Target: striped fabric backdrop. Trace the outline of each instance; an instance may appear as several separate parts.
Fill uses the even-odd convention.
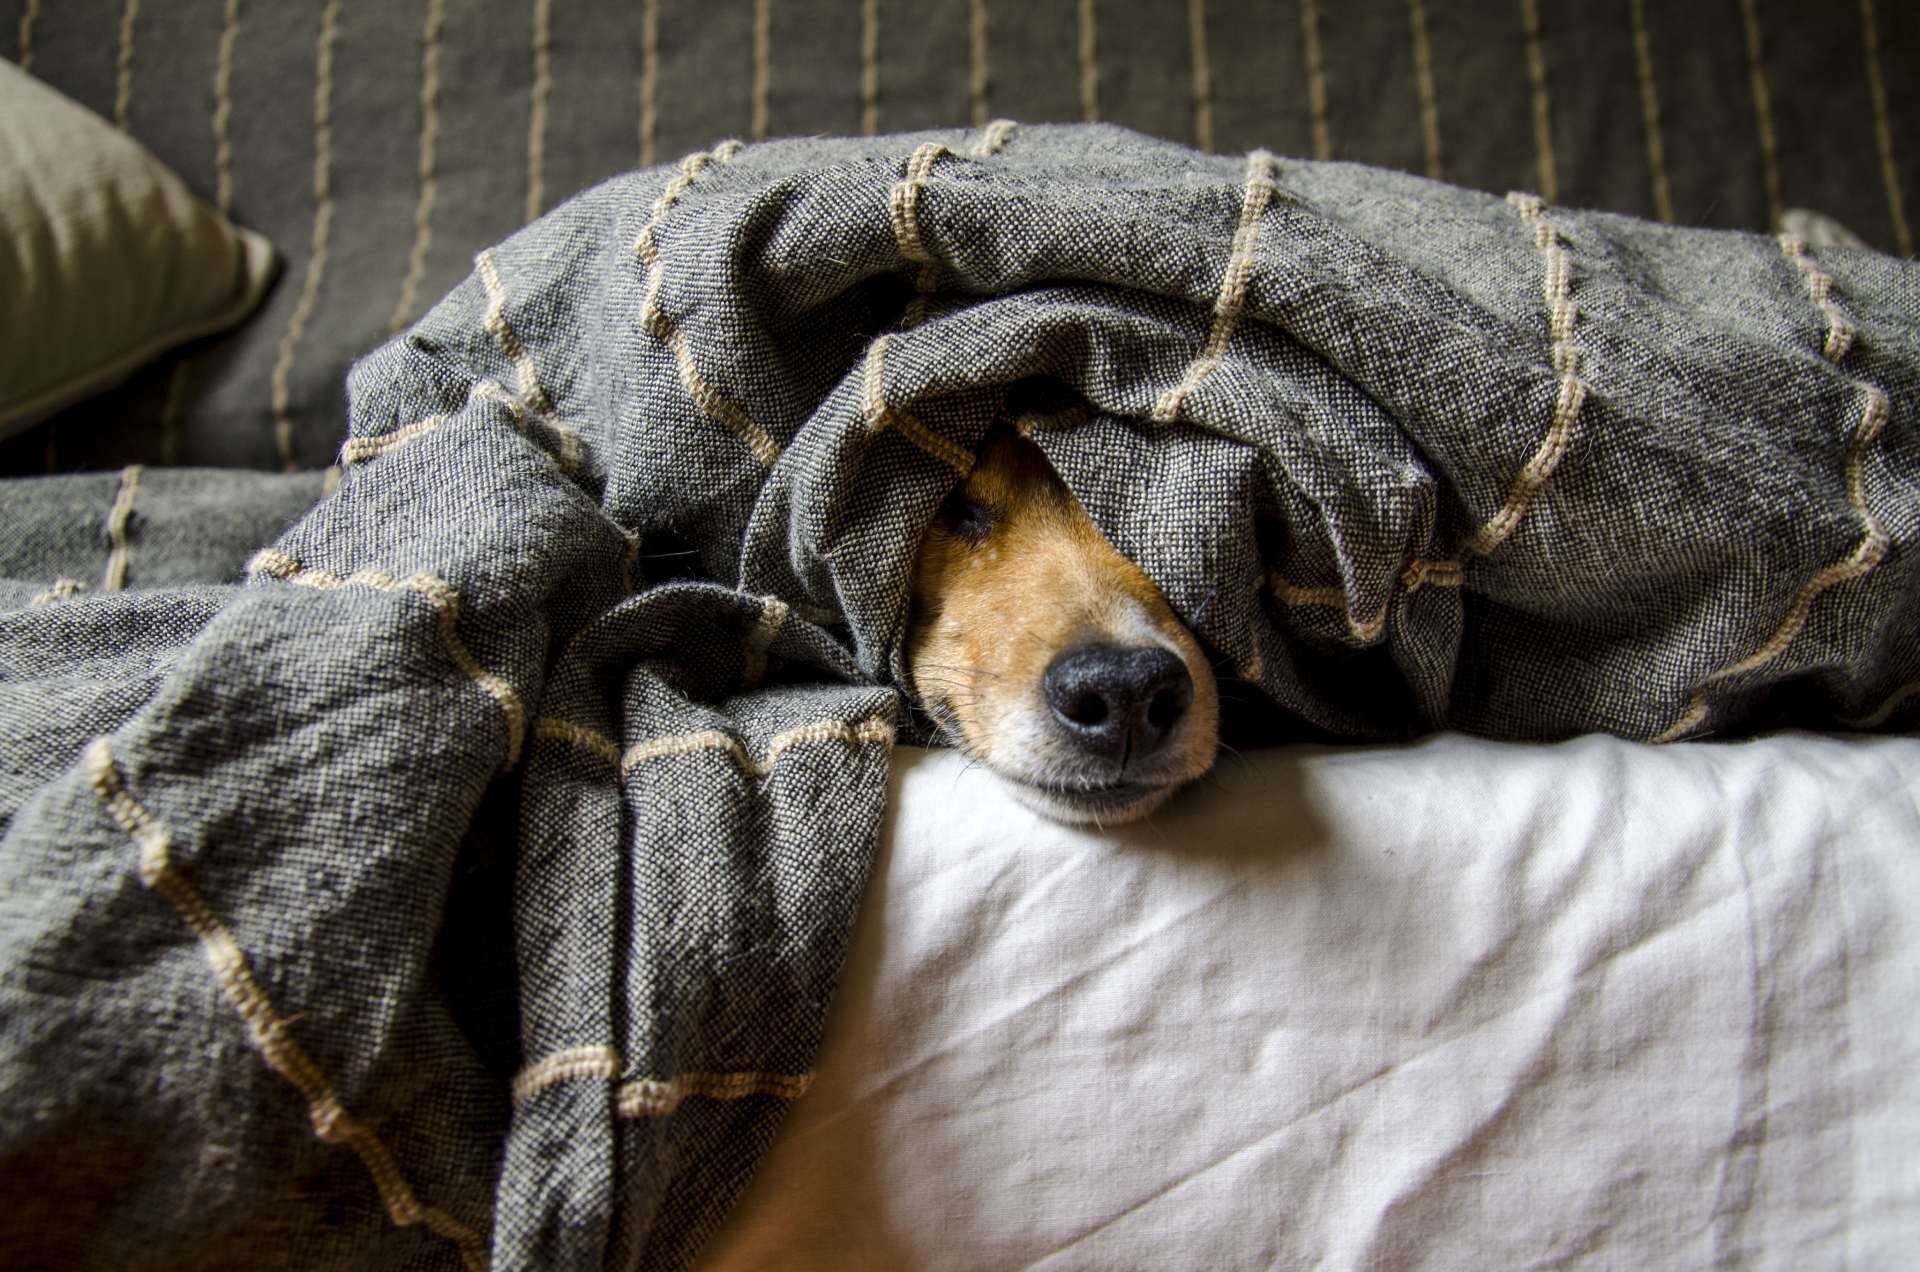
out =
[[[345,369],[469,274],[475,254],[575,191],[632,166],[667,162],[726,137],[889,132],[983,124],[990,119],[1108,121],[1219,152],[1252,150],[1378,164],[1491,191],[1528,190],[1553,203],[1605,208],[1687,224],[1764,230],[1789,205],[1829,212],[1881,249],[1913,255],[1920,122],[1920,6],[1886,0],[1710,0],[1682,5],[1623,0],[1195,0],[1124,4],[1114,0],[655,0],[619,6],[568,0],[92,0],[0,0],[0,53],[134,134],[209,201],[278,245],[286,271],[264,309],[240,331],[149,368],[126,387],[0,447],[0,471],[18,473],[172,462],[289,469],[329,464],[343,434]]]

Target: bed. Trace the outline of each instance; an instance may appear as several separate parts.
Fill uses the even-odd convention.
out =
[[[52,121],[7,150],[41,204],[53,175],[109,244],[17,289],[5,420],[0,810],[0,1078],[14,1114],[0,1145],[0,1258],[21,1266],[683,1267],[1896,1266],[1920,1236],[1913,985],[1920,955],[1911,474],[1915,305],[1905,146],[1920,133],[1915,18],[1900,7],[1726,3],[1701,37],[1696,13],[1642,5],[726,5],[613,8],[207,4],[89,11],[0,2],[1,88]],[[1277,219],[1318,203],[1416,285],[1464,267],[1430,219],[1512,236],[1430,300],[1428,336],[1511,304],[1540,421],[1565,408],[1573,341],[1632,311],[1556,263],[1559,245],[1706,244],[1761,298],[1663,297],[1796,352],[1766,375],[1853,427],[1794,454],[1832,479],[1798,518],[1819,533],[1778,589],[1652,599],[1708,635],[1629,677],[1600,644],[1503,681],[1398,641],[1448,586],[1443,568],[1376,597],[1352,577],[1266,580],[1257,605],[1180,574],[1077,438],[1126,435],[1101,419],[1063,423],[1053,458],[1118,543],[1150,565],[1250,703],[1215,774],[1142,826],[1098,832],[1036,821],[984,772],[924,742],[886,682],[912,518],[835,513],[846,553],[792,553],[770,518],[843,503],[843,446],[802,447],[795,421],[827,399],[874,427],[889,479],[934,503],[998,398],[916,388],[914,351],[987,285],[957,255],[951,195],[980,173],[1016,182],[1026,147],[1194,173],[1183,209],[1219,231],[1168,277],[1153,320],[1204,346],[1246,206]],[[854,358],[809,348],[772,387],[699,357],[735,329],[696,302],[744,243],[782,268],[733,290],[831,298],[829,330],[897,332]],[[1072,386],[1109,422],[1212,409],[1207,385],[1142,335],[1136,358],[1111,340]],[[850,290],[782,246],[804,191],[870,192],[887,278]],[[1806,660],[1785,696],[1690,698],[1722,645]],[[1388,416],[1411,418],[1381,366],[1337,357],[1338,305],[1293,322]],[[565,329],[595,312],[634,318],[606,339],[638,386],[584,408],[608,355]],[[764,445],[806,456],[777,504],[742,485]],[[719,456],[660,487],[609,438],[635,451]],[[568,273],[553,263],[594,235],[628,253],[621,268]],[[1687,546],[1703,560],[1765,519],[1735,508]],[[135,217],[97,216],[95,168],[58,160],[88,146]],[[679,500],[690,510],[669,543],[629,511]],[[1807,206],[1889,256],[1823,241]],[[1785,239],[1687,238],[1684,227],[1774,230]],[[689,550],[738,589],[681,578]],[[1248,522],[1239,567],[1256,568],[1269,532]],[[1704,269],[1698,252],[1647,267],[1654,278]],[[1132,131],[1049,132],[1046,120],[1117,123]]]

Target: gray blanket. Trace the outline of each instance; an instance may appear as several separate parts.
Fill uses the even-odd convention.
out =
[[[1445,727],[1530,739],[1593,729],[1661,741],[1777,725],[1911,725],[1920,619],[1920,270],[1886,257],[1501,200],[1357,166],[1211,157],[1107,127],[973,131],[720,148],[594,188],[478,258],[472,276],[408,332],[357,366],[336,492],[319,478],[148,471],[8,484],[0,543],[0,1041],[0,1261],[12,1266],[682,1267],[698,1249],[807,1076],[880,821],[914,545],[987,427],[1018,413],[1106,534],[1149,572],[1221,663],[1306,729],[1374,740]]]

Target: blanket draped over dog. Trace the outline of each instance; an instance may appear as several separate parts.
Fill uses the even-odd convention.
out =
[[[722,147],[593,188],[488,252],[446,301],[355,370],[339,478],[139,470],[10,484],[0,533],[0,796],[0,1261],[12,1266],[678,1267],[693,1257],[807,1076],[880,823],[915,543],[993,421],[1017,412],[1111,541],[1145,568],[1228,673],[1320,733],[1379,740],[1444,727],[1529,739],[1594,729],[1659,741],[1787,724],[1901,727],[1920,710],[1920,269],[1885,257],[1504,200],[1357,166],[1204,155],[1111,128],[995,126],[974,132]]]

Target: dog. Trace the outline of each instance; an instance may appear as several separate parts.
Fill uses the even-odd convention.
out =
[[[1219,699],[1215,677],[1196,640],[1146,574],[1109,544],[1033,442],[1011,427],[999,425],[984,439],[969,477],[949,497],[923,540],[916,560],[906,656],[910,688],[944,736],[1008,782],[1022,803],[1059,821],[1110,824],[1142,819],[1211,767],[1218,747]]]

